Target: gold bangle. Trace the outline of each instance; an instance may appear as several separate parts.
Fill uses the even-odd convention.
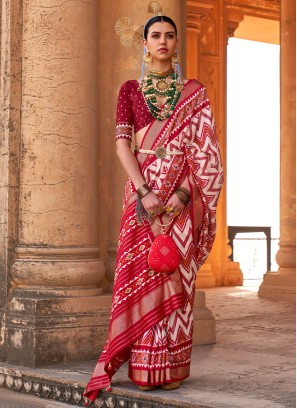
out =
[[[185,193],[189,198],[190,196],[191,195],[189,190],[186,188],[181,186],[177,188],[176,191],[181,191]]]
[[[147,183],[144,184],[137,189],[136,191],[140,199],[141,199],[147,195],[151,190]]]
[[[186,205],[190,200],[191,195],[189,190],[183,187],[178,187],[175,192],[183,204]]]
[[[175,193],[178,197],[179,199],[182,203],[182,204],[186,205],[188,201],[187,197],[186,197],[179,192],[175,192]]]

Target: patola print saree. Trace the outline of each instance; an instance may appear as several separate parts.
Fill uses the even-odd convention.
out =
[[[154,154],[136,153],[140,168],[145,180],[165,205],[178,186],[188,177],[191,184],[191,200],[171,226],[170,234],[180,250],[181,260],[179,268],[172,274],[155,273],[148,266],[148,253],[155,236],[161,232],[157,222],[139,221],[136,215],[136,191],[130,179],[126,185],[123,212],[119,240],[108,338],[84,395],[91,401],[95,400],[100,389],[108,387],[114,374],[124,362],[129,361],[129,376],[136,384],[153,386],[183,380],[189,376],[192,345],[193,323],[193,305],[197,272],[207,257],[212,247],[215,236],[215,219],[216,207],[223,181],[221,162],[214,122],[209,100],[205,87],[195,80],[190,80],[185,86],[173,114],[167,119],[163,121],[152,120],[144,136],[141,149],[154,150],[158,147],[164,147],[169,151],[182,151],[183,155],[168,155],[164,158],[157,158]],[[195,224],[195,206],[198,202],[197,195],[202,206],[202,221],[197,230]]]

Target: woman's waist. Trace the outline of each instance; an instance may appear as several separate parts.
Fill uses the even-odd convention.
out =
[[[168,147],[160,146],[156,147],[153,149],[144,149],[140,148],[140,146],[136,144],[134,148],[134,152],[137,153],[141,153],[147,155],[153,155],[160,159],[166,158],[168,156],[179,156],[184,155],[184,151],[182,149],[172,146],[166,146]]]

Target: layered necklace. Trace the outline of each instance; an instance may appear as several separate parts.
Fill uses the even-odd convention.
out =
[[[179,99],[182,90],[184,86],[182,79],[177,77],[172,67],[171,69],[165,72],[161,72],[155,71],[150,70],[144,78],[140,84],[140,88],[142,92],[147,105],[150,112],[154,118],[161,121],[170,117],[173,112],[176,105]],[[166,97],[166,99],[162,107],[159,107],[157,101],[157,96]],[[153,80],[156,80],[155,85]],[[169,78],[172,81],[168,81]]]

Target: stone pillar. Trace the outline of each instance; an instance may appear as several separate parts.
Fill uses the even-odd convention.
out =
[[[243,285],[243,274],[240,268],[240,263],[238,262],[231,261],[230,258],[232,250],[229,244],[228,233],[228,226],[227,229],[226,254],[227,260],[226,269],[226,273],[224,277],[223,286],[239,286]],[[235,31],[244,17],[242,10],[229,6],[225,7],[224,14],[225,27],[224,28],[224,38],[226,50],[227,53],[227,47],[229,38],[234,36]],[[228,198],[226,198],[226,210],[228,203]],[[227,78],[225,92],[227,92]],[[226,137],[228,141],[228,136],[226,131]]]
[[[197,12],[187,12],[187,28],[186,32],[187,36],[187,78],[195,78],[199,80],[200,76],[200,72],[201,44],[201,27],[202,21],[205,17],[202,10],[198,10]],[[208,260],[199,270],[195,284],[196,288],[202,288],[215,287],[216,280],[213,272],[211,263]]]
[[[284,0],[281,3],[281,23],[280,27],[281,39],[280,64],[280,99],[281,104],[280,109],[280,139],[281,168],[280,181],[280,237],[279,250],[276,258],[279,268],[277,272],[267,272],[258,292],[259,296],[279,300],[288,300],[295,301],[296,285],[296,217],[295,209],[296,191],[296,79],[296,1]]]
[[[22,80],[21,150],[19,159],[20,183],[19,210],[17,215],[17,242],[14,262],[10,271],[10,292],[6,326],[7,360],[23,365],[38,366],[59,361],[93,357],[97,355],[101,337],[98,319],[100,308],[100,282],[104,276],[104,267],[99,257],[97,191],[98,186],[97,155],[97,25],[97,1],[80,2],[75,0],[70,2],[47,0],[25,0],[23,4]]]
[[[227,271],[225,276],[224,285],[225,286],[242,286],[243,284],[243,274],[240,268],[240,263],[238,262],[231,261],[232,247],[231,249],[230,243],[228,238],[227,249]]]
[[[195,298],[193,312],[194,325],[193,338],[193,345],[207,345],[216,343],[216,321],[210,310],[206,307],[205,292],[196,289]]]
[[[21,90],[21,76],[22,62],[21,58],[22,38],[22,2],[13,0],[0,3],[0,9],[0,121],[1,136],[0,149],[0,361],[6,360],[5,331],[9,284],[8,282],[9,270],[14,258],[14,247],[17,240],[18,219],[16,215],[18,211],[19,183],[19,166],[20,132]]]
[[[202,14],[190,13],[189,11],[187,14],[186,27],[186,36],[187,64],[187,71],[186,69],[187,78],[197,78],[199,72],[200,52],[200,40]]]
[[[224,96],[225,103],[225,115],[227,111],[227,105],[226,101],[227,95],[227,47],[229,38],[234,36],[234,33],[243,19],[243,11],[235,7],[228,6],[224,8],[224,23],[222,41],[224,42],[225,54],[225,77],[224,75],[225,85],[224,89],[225,97]],[[243,274],[240,268],[239,262],[235,262],[230,260],[230,247],[229,243],[228,234],[227,217],[225,218],[226,224],[226,228],[225,237],[226,235],[225,248],[227,261],[226,266],[226,272],[224,276],[223,283],[224,286],[239,286],[243,284]],[[225,183],[227,183],[227,168],[225,168]],[[228,202],[228,198],[226,196],[226,212],[227,210]],[[227,129],[226,132],[226,143],[228,139]]]
[[[187,7],[187,40],[189,41],[187,49],[187,70],[188,76],[193,76],[205,85],[209,95],[215,119],[221,150],[222,159],[224,167],[226,162],[226,61],[226,53],[224,8],[224,4],[220,1],[210,3],[206,1],[200,2],[188,2]],[[213,248],[207,261],[198,272],[196,283],[197,288],[220,286],[224,284],[227,260],[226,256],[227,240],[226,207],[226,190],[224,185],[219,201],[217,212],[217,233]],[[198,70],[194,73],[193,66]],[[198,64],[197,57],[199,58]]]

